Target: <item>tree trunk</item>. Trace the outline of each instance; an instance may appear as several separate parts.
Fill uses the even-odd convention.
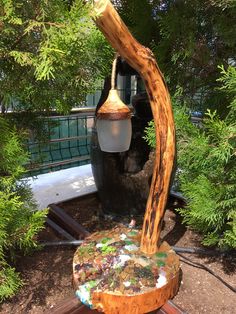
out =
[[[94,0],[95,21],[98,27],[112,46],[141,76],[145,84],[152,110],[156,129],[156,148],[155,161],[152,181],[143,224],[141,244],[141,251],[147,254],[152,254],[156,252],[158,247],[163,218],[169,189],[169,185],[175,157],[175,133],[174,122],[170,98],[168,90],[162,74],[151,51],[136,41],[112,5],[109,0]]]

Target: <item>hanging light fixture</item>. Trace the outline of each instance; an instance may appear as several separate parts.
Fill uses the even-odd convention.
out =
[[[100,108],[97,113],[97,123],[96,121],[98,138],[101,150],[105,152],[123,152],[128,150],[130,145],[132,132],[131,117],[131,112],[127,105],[124,104],[120,98],[117,90],[115,87],[116,76],[117,56],[113,62],[111,82],[111,89],[109,92],[108,97],[104,104]]]

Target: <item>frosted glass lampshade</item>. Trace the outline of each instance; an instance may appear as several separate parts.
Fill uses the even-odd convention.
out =
[[[123,152],[128,150],[130,145],[131,140],[132,130],[131,120],[129,119],[116,120],[98,119],[97,122],[97,127],[98,139],[100,146],[101,150],[105,152]]]

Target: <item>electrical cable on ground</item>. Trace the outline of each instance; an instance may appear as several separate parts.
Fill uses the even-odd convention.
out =
[[[210,268],[197,262],[194,262],[190,259],[177,252],[177,254],[181,257],[180,260],[180,261],[185,263],[191,266],[202,269],[206,270],[208,272],[220,281],[228,288],[235,293],[236,293],[236,288],[232,286],[225,281],[218,275],[213,272]]]
[[[236,250],[223,251],[218,249],[211,250],[203,248],[191,247],[184,247],[172,246],[172,248],[175,252],[180,253],[199,254],[210,256],[224,256],[222,257],[228,256],[232,256],[236,258]]]
[[[45,247],[50,246],[77,246],[81,245],[84,241],[82,240],[69,240],[64,241],[55,241],[45,242],[41,242],[40,245],[47,246]]]

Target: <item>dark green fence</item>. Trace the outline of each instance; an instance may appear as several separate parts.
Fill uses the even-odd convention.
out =
[[[92,128],[94,121],[94,116],[95,108],[82,108],[75,112],[73,112],[67,116],[55,115],[45,119],[45,128],[49,136],[49,137],[40,141],[33,139],[28,140],[28,150],[30,154],[30,163],[27,165],[28,171],[27,175],[35,175],[82,165],[86,164],[90,162],[90,143]]]

